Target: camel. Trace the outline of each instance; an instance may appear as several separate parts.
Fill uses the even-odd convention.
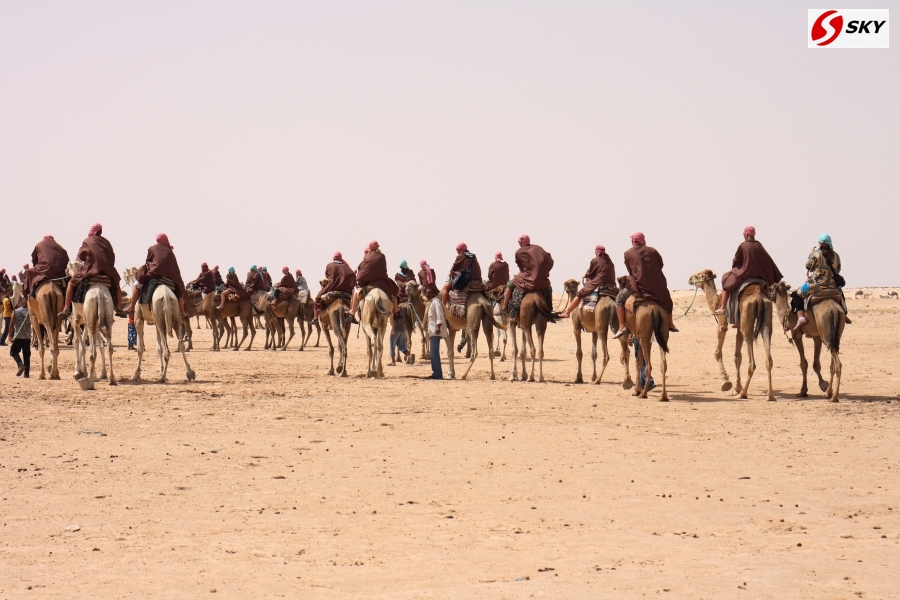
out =
[[[405,285],[405,290],[409,301],[400,304],[400,309],[406,311],[405,327],[408,344],[412,351],[412,341],[416,326],[418,326],[421,340],[421,352],[420,357],[425,360],[430,360],[430,349],[427,340],[425,324],[427,310],[427,306],[421,292],[421,289],[418,283],[414,281],[408,281]]]
[[[652,373],[651,357],[652,341],[654,336],[661,349],[660,354],[662,381],[662,393],[659,401],[665,402],[669,401],[666,385],[666,373],[667,369],[666,354],[668,353],[669,317],[659,304],[652,300],[644,298],[638,303],[636,297],[631,297],[626,305],[626,328],[639,340],[640,352],[636,361],[636,375],[635,380],[639,382],[641,370],[645,365],[645,382],[643,386],[636,385],[634,395],[646,399],[649,390]],[[633,303],[633,309],[629,306]]]
[[[137,335],[137,342],[136,347],[138,360],[133,379],[137,381],[141,379],[141,371],[142,359],[145,348],[144,341],[144,323],[156,326],[156,342],[157,352],[160,364],[160,375],[156,382],[165,384],[170,354],[167,337],[174,337],[177,341],[177,349],[181,354],[185,364],[187,381],[195,380],[195,374],[188,363],[182,334],[183,322],[187,320],[182,318],[175,293],[167,286],[160,284],[154,291],[150,305],[138,304],[135,308],[135,324]]]
[[[271,349],[275,350],[279,349],[286,351],[288,345],[295,335],[294,322],[298,318],[302,308],[301,302],[298,297],[294,296],[285,301],[280,301],[275,303],[265,300],[267,304],[265,313],[267,326],[270,322],[274,328],[274,334],[278,337],[273,342]],[[285,340],[285,321],[289,330],[289,336]]]
[[[750,382],[756,368],[753,343],[762,334],[768,377],[767,400],[774,401],[775,397],[772,385],[772,369],[773,363],[771,355],[772,317],[774,312],[772,302],[764,285],[760,284],[751,284],[742,291],[738,299],[740,310],[740,323],[736,332],[735,349],[736,381],[735,392],[742,399],[747,399]],[[720,296],[716,289],[716,274],[707,269],[690,276],[689,283],[703,290],[712,312],[718,307]],[[721,391],[728,391],[732,386],[722,361],[722,350],[728,328],[726,315],[713,315],[717,323],[718,340],[715,354],[723,381]],[[740,368],[742,360],[741,347],[745,343],[749,362],[746,382],[742,385]]]
[[[491,298],[490,301],[493,307],[493,313],[496,320],[504,327],[499,329],[497,335],[496,348],[494,352],[494,356],[499,358],[500,362],[505,362],[507,357],[506,351],[508,339],[507,329],[508,327],[508,319],[506,313],[502,312],[499,298]],[[501,349],[501,339],[502,341],[502,352]]]
[[[212,331],[213,346],[210,351],[219,351],[219,337],[217,327],[217,320],[215,316],[215,310],[217,305],[215,295],[211,293],[204,298],[200,291],[190,290],[186,290],[185,293],[184,303],[185,311],[188,316],[184,320],[184,337],[187,344],[186,350],[189,351],[193,349],[192,338],[192,330],[190,320],[193,316],[198,319],[198,330],[199,328],[199,318],[201,315],[206,317]]]
[[[76,379],[89,378],[91,382],[98,381],[96,374],[96,361],[98,350],[105,347],[106,355],[100,350],[102,364],[101,379],[107,379],[107,353],[109,361],[108,381],[110,385],[116,385],[112,358],[114,351],[112,340],[112,328],[115,320],[114,311],[114,303],[110,290],[108,277],[101,276],[87,279],[88,288],[83,303],[73,303],[72,322],[74,333],[74,346],[76,357]],[[82,262],[72,261],[68,263],[67,271],[70,276],[81,268]],[[85,334],[90,348],[90,371],[86,367],[86,349]]]
[[[252,317],[253,307],[249,299],[241,299],[237,301],[226,301],[221,309],[216,308],[215,314],[221,326],[218,334],[220,338],[225,331],[227,334],[225,347],[233,347],[233,351],[238,351],[247,337],[249,327],[250,341],[245,351],[249,351],[252,347],[256,332]],[[243,335],[239,343],[237,339],[237,330],[235,317],[239,317],[242,325]],[[228,321],[230,318],[230,326]]]
[[[544,354],[543,347],[547,324],[557,321],[557,317],[547,305],[546,300],[541,292],[527,292],[523,297],[519,313],[516,319],[508,318],[509,333],[512,345],[513,367],[509,381],[515,381],[519,380],[518,369],[518,360],[521,359],[521,381],[535,382],[535,367],[539,370],[537,381],[544,382],[543,371],[543,362]],[[522,347],[520,354],[517,349],[517,342],[515,333],[516,327],[522,329]],[[532,361],[530,376],[526,365],[527,351],[526,342],[531,351]],[[532,328],[537,332],[538,343],[536,348]]]
[[[861,289],[857,290],[854,296],[855,299],[858,299],[865,298],[865,292]]]
[[[801,330],[794,331],[798,317],[791,310],[789,294],[790,286],[783,281],[775,285],[775,306],[785,332],[789,337],[789,342],[796,346],[800,359],[800,366],[802,374],[802,385],[797,397],[808,397],[807,375],[808,367],[803,344],[803,335],[813,339],[814,352],[813,369],[818,377],[820,388],[831,402],[838,402],[842,367],[839,355],[840,342],[845,324],[845,312],[837,299],[825,299],[811,305],[810,310],[806,311],[808,322]],[[830,379],[827,383],[823,378],[821,372],[820,356],[823,343],[831,355]]]
[[[299,350],[303,351],[308,343],[313,331],[313,327],[317,329],[317,340],[314,347],[319,347],[321,335],[321,327],[317,322],[314,326],[312,323],[314,316],[314,300],[307,291],[306,301],[301,303],[296,319],[300,327],[302,342]]]
[[[576,343],[576,358],[578,367],[574,383],[583,383],[582,368],[582,353],[581,335],[582,329],[592,335],[592,349],[591,353],[592,365],[591,384],[597,384],[601,383],[609,358],[607,335],[608,330],[614,333],[618,330],[618,318],[616,312],[615,300],[607,295],[600,295],[594,310],[585,311],[580,305],[573,311],[571,315]],[[633,387],[628,364],[630,352],[627,340],[620,337],[621,353],[620,361],[625,367],[625,380],[622,387],[627,390]],[[569,279],[563,284],[570,303],[577,294],[579,283],[576,279]],[[603,356],[601,371],[597,374],[597,346],[598,338],[600,339]]]
[[[391,315],[390,308],[393,304],[389,296],[377,288],[370,288],[362,300],[361,317],[361,327],[367,337],[367,357],[368,361],[367,372],[367,378],[384,378],[383,364],[384,337],[388,328]]]
[[[351,326],[349,315],[344,313],[349,311],[349,301],[342,298],[336,298],[320,313],[319,320],[325,334],[329,349],[330,368],[326,375],[335,375],[334,356],[334,345],[331,339],[331,332],[334,331],[339,351],[337,374],[343,377],[347,377],[347,344]]]
[[[60,376],[58,367],[59,345],[59,334],[61,330],[62,320],[57,315],[63,310],[64,296],[58,285],[53,281],[46,281],[39,284],[34,297],[28,297],[28,310],[31,318],[32,330],[36,336],[35,340],[38,344],[41,362],[41,368],[40,379],[45,379],[45,349],[49,344],[51,357],[49,375],[50,380],[59,380]]]
[[[495,319],[492,308],[484,295],[478,292],[468,294],[465,306],[466,312],[465,318],[452,315],[449,304],[444,306],[448,335],[445,339],[448,353],[449,379],[455,379],[455,358],[454,349],[456,332],[465,331],[467,339],[471,342],[471,352],[468,365],[461,379],[466,379],[478,355],[477,348],[478,331],[483,327],[488,349],[488,356],[490,364],[490,379],[494,381],[495,377],[492,352],[490,350],[492,346],[493,328],[504,329],[505,326]],[[428,325],[427,316],[423,321],[423,328],[427,331]]]

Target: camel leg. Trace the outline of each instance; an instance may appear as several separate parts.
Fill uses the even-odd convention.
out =
[[[662,392],[659,402],[668,402],[669,398],[667,392],[666,382],[667,364],[667,358],[666,353],[661,348],[660,355],[660,369],[662,377]]]
[[[40,356],[41,364],[41,371],[39,379],[43,380],[46,379],[45,368],[45,341],[44,337],[41,333],[38,327],[38,351]]]
[[[186,379],[189,381],[194,381],[196,376],[194,371],[191,368],[188,362],[185,346],[181,339],[179,335],[178,351],[182,354],[181,355],[184,361],[186,372]]]
[[[839,401],[839,393],[842,365],[838,351],[830,349],[832,361],[831,366],[831,381],[829,385],[829,396],[830,401],[835,403]]]
[[[488,356],[490,368],[490,380],[495,380],[494,363],[494,357],[491,349],[493,346],[493,334],[494,336],[493,326],[489,319],[489,315],[484,315],[482,322],[486,340],[487,347],[489,351]]]
[[[634,382],[631,378],[630,371],[630,353],[631,348],[626,336],[624,336],[618,340],[621,348],[620,361],[624,367],[625,377],[622,385],[624,390],[628,390],[634,387]]]
[[[543,369],[544,349],[544,341],[546,330],[546,325],[538,324],[536,328],[537,330],[538,345],[537,349],[538,355],[538,382],[544,383]],[[594,349],[594,356],[596,356],[596,352]]]
[[[828,384],[821,375],[821,352],[823,343],[821,337],[817,337],[813,339],[814,347],[814,352],[813,369],[819,380],[820,391],[827,392],[829,388]]]
[[[742,388],[740,388],[740,399],[747,399],[751,380],[756,370],[753,333],[752,326],[744,337],[744,341],[748,357],[748,367],[747,378]]]
[[[605,370],[608,364],[610,358],[608,348],[608,325],[604,324],[598,326],[598,331],[597,336],[599,340],[602,353],[602,360],[601,369],[597,377],[593,382],[595,384],[600,384],[605,373]]]
[[[113,357],[114,351],[112,332],[112,327],[110,326],[105,329],[105,333],[107,344],[106,352],[108,353],[109,365],[109,373],[108,382],[111,387],[117,385],[117,380],[114,373]]]
[[[367,331],[366,334],[367,363],[367,378],[375,378],[376,372],[374,365],[374,355],[373,340],[371,335]]]
[[[802,377],[802,383],[800,392],[795,396],[800,397],[808,397],[808,362],[805,356],[805,351],[803,343],[802,334],[798,335],[796,333],[793,337],[794,345],[798,352],[800,360],[800,366]]]
[[[583,355],[581,337],[581,327],[576,325],[574,328],[574,333],[576,345],[576,355],[577,370],[574,382],[578,384],[583,383],[582,368],[582,363]]]
[[[531,371],[527,381],[531,382],[535,382],[535,376],[536,364],[538,359],[533,337],[533,327],[529,327],[524,329],[523,330],[523,334],[527,334],[527,342],[531,352],[532,361],[531,364]],[[524,341],[523,346],[524,348]]]
[[[591,353],[592,367],[592,371],[591,382],[593,383],[597,381],[597,358],[598,354],[597,349],[598,336],[596,331],[591,333],[592,348]]]
[[[635,366],[636,370],[634,382],[636,383],[633,395],[639,398],[643,392],[644,387],[640,383],[640,376],[641,370],[645,368],[645,360],[642,348],[644,347],[641,345],[641,351],[636,354],[635,361]],[[646,377],[645,384],[649,383],[649,377]],[[632,350],[629,347],[629,352]]]
[[[771,312],[772,308],[770,304],[768,308],[768,313],[764,321],[762,333],[764,350],[766,357],[766,363],[768,380],[767,401],[776,401],[774,393],[773,386],[772,377],[773,361],[771,353],[771,347],[772,325]]]
[[[518,357],[516,326],[515,321],[509,320],[507,334],[511,344],[512,371],[511,369],[510,381],[517,381]]]
[[[144,326],[143,319],[136,314],[135,321],[136,335],[136,349],[138,360],[136,369],[132,380],[139,381],[141,378],[141,367],[143,354],[145,349],[144,344]],[[136,313],[140,310],[140,308],[136,308]]]
[[[736,381],[735,394],[740,393],[743,388],[742,385],[741,373],[742,355],[742,347],[744,343],[744,337],[741,329],[736,330],[734,360],[736,368]]]
[[[282,350],[286,351],[289,344],[295,336],[294,321],[293,317],[287,321],[288,331],[288,336],[286,340],[283,345]]]
[[[329,370],[325,375],[332,376],[335,374],[334,361],[334,347],[331,340],[330,330],[326,327],[325,332],[326,340],[328,345],[329,353],[330,366]]]
[[[58,331],[53,333],[53,335],[50,341],[51,351],[51,359],[50,380],[59,380],[60,376],[58,366],[59,348]]]
[[[321,327],[317,323],[316,327],[317,331],[317,340],[314,346],[315,347],[319,347],[320,345],[320,339],[322,331]]]
[[[455,370],[454,366],[455,360],[454,349],[455,343],[456,331],[448,328],[448,336],[444,339],[447,346],[448,360],[448,371],[449,379],[455,379]]]
[[[732,384],[725,369],[723,359],[723,348],[727,333],[728,327],[726,318],[720,315],[717,333],[717,346],[714,355],[720,369],[720,375],[722,380],[721,391],[728,391],[732,388]]]
[[[376,338],[377,346],[377,374],[378,378],[384,378],[385,376],[383,369],[384,339],[388,324],[386,319],[384,322],[384,328],[379,333]]]
[[[475,361],[478,355],[477,348],[477,344],[479,332],[479,326],[477,321],[475,327],[467,330],[467,337],[470,354],[469,361],[465,371],[460,379],[465,380]]]
[[[340,376],[345,378],[349,376],[348,373],[348,342],[350,330],[350,325],[348,321],[342,333],[340,340],[340,359],[341,363],[340,367],[341,369]]]
[[[160,374],[157,383],[166,383],[166,374],[169,357],[168,346],[164,331],[161,331],[161,323],[164,322],[165,316],[155,316],[156,324],[156,344]]]
[[[640,398],[644,399],[648,398],[648,395],[652,374],[651,353],[652,349],[651,345],[652,341],[650,336],[640,339],[641,352],[644,366],[645,366],[645,381],[640,394]]]
[[[524,382],[528,381],[527,356],[527,336],[525,328],[520,328],[521,334],[521,341],[520,360],[521,366],[520,381]]]

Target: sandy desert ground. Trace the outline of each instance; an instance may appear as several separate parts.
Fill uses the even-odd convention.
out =
[[[774,379],[778,402],[765,402],[764,369],[757,372],[748,401],[721,392],[713,353],[714,325],[701,296],[672,339],[669,366],[670,403],[636,399],[621,389],[622,367],[613,360],[602,385],[574,385],[574,344],[570,322],[550,326],[544,384],[507,382],[510,362],[497,363],[498,381],[488,381],[486,357],[478,360],[468,381],[428,381],[428,365],[388,367],[386,380],[363,380],[364,341],[352,333],[349,379],[326,378],[327,356],[324,348],[282,352],[209,352],[209,330],[201,329],[189,358],[199,380],[187,384],[180,359],[173,358],[170,385],[129,382],[83,392],[73,380],[73,353],[67,347],[62,353],[63,381],[18,380],[5,353],[0,364],[0,598],[625,598],[900,598],[900,348],[900,300],[849,300],[855,323],[847,328],[843,344],[843,402],[827,403],[816,387],[808,400],[793,397],[800,385],[797,355],[775,324]],[[137,357],[124,349],[126,325],[119,321],[116,371],[130,377]],[[683,310],[693,293],[679,292],[675,304]],[[151,377],[157,358],[148,354]],[[725,355],[734,351],[730,333]]]

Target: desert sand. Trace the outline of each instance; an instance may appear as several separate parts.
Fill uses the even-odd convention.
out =
[[[386,367],[386,380],[363,379],[365,341],[351,333],[350,378],[328,378],[325,347],[263,352],[259,336],[252,352],[210,352],[210,330],[195,331],[195,350],[188,355],[198,381],[186,383],[181,358],[173,357],[169,384],[123,382],[83,392],[73,379],[73,350],[61,351],[62,382],[18,379],[4,351],[0,380],[0,598],[614,598],[650,596],[670,598],[900,598],[900,385],[900,301],[876,298],[849,301],[854,322],[844,336],[842,402],[829,404],[814,384],[809,399],[794,398],[800,386],[798,359],[776,321],[773,339],[777,402],[765,402],[765,369],[758,370],[746,401],[721,391],[714,351],[714,325],[701,295],[670,340],[669,403],[637,399],[620,387],[624,371],[615,356],[601,385],[575,385],[574,341],[570,322],[549,326],[544,384],[507,382],[510,362],[496,363],[498,380],[488,380],[487,358],[479,358],[468,381],[428,381],[429,365]],[[137,358],[125,349],[126,322],[116,322],[116,372],[130,378]],[[678,292],[675,309],[684,312],[694,293]],[[733,334],[729,334],[725,355],[733,379]],[[151,349],[144,377],[152,378],[158,363]]]

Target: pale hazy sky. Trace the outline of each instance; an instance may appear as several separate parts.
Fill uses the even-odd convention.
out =
[[[0,1],[0,265],[16,273],[42,235],[50,232],[74,255],[92,222],[101,221],[118,254],[118,268],[141,263],[158,230],[168,232],[186,279],[195,277],[203,260],[244,273],[254,261],[276,273],[284,263],[317,280],[336,248],[355,266],[370,238],[379,239],[391,266],[427,258],[443,277],[463,239],[486,269],[496,249],[512,259],[518,234],[527,232],[556,258],[554,286],[584,273],[596,243],[605,243],[620,273],[630,233],[639,228],[664,257],[670,288],[685,289],[689,275],[699,269],[727,270],[745,224],[752,224],[791,284],[800,282],[807,253],[822,231],[832,234],[850,286],[900,284],[897,256],[900,176],[900,65],[896,50],[810,50],[806,38],[808,2],[493,2],[489,1],[329,2],[89,2]],[[842,6],[890,9],[900,19],[900,2],[844,2]]]

